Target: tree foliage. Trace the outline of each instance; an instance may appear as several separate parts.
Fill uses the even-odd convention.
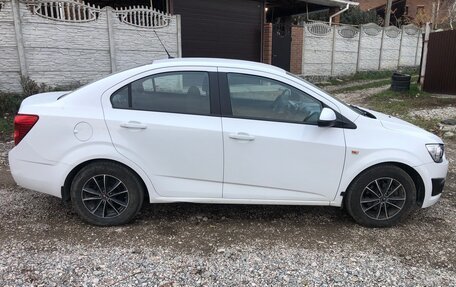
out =
[[[367,11],[363,11],[358,7],[351,7],[349,10],[341,14],[341,23],[345,24],[358,25],[370,23],[377,23],[377,15],[375,10]]]

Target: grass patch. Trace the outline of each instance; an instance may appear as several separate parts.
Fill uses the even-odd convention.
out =
[[[13,137],[14,126],[13,123],[13,117],[11,116],[5,116],[0,118],[0,141],[8,141],[12,139]]]
[[[314,83],[318,83],[318,86],[322,87],[334,85],[340,85],[356,81],[362,81],[387,79],[391,79],[391,77],[394,72],[398,72],[411,75],[418,75],[418,67],[400,67],[396,70],[391,70],[369,71],[361,71],[349,76],[331,77],[314,77],[310,76],[305,78]]]
[[[389,77],[388,79],[378,80],[369,82],[362,84],[346,87],[335,90],[334,89],[331,93],[335,94],[338,93],[344,93],[348,92],[361,90],[379,87],[392,84],[391,83],[391,79]],[[419,76],[415,75],[411,77],[411,83],[416,82],[418,77]]]
[[[432,120],[416,117],[412,117],[408,115],[410,111],[414,110],[435,108],[449,106],[454,106],[456,102],[453,98],[440,98],[434,97],[430,94],[420,90],[418,84],[412,83],[409,91],[397,92],[389,90],[383,91],[368,98],[367,103],[368,107],[381,112],[399,117],[411,123],[431,131],[436,131],[439,120],[433,119]]]
[[[385,79],[383,80],[377,81],[353,86],[347,87],[342,88],[331,91],[332,94],[343,93],[354,91],[362,90],[366,89],[379,87],[387,85],[391,83],[391,79]]]
[[[418,74],[418,68],[412,67],[401,67],[397,70],[391,70],[369,71],[365,71],[359,72],[351,76],[350,80],[354,81],[359,80],[371,80],[387,78],[391,78],[392,74],[395,72],[399,72],[404,74],[408,74],[413,76]]]

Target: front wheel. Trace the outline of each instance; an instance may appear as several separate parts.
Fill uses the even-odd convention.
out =
[[[111,162],[95,162],[88,165],[78,172],[73,180],[70,193],[72,202],[75,209],[82,219],[91,224],[102,226],[109,226],[125,224],[131,221],[138,212],[142,205],[144,194],[144,190],[143,186],[135,174],[130,170],[122,165]]]
[[[396,166],[390,165],[383,165],[369,169],[356,178],[349,188],[345,199],[346,209],[356,222],[367,227],[389,227],[395,225],[403,218],[410,213],[416,201],[416,189],[413,181],[409,175],[403,170]]]

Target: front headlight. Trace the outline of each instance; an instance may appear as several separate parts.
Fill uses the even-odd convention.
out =
[[[426,144],[426,147],[429,153],[433,160],[437,163],[441,163],[443,159],[444,151],[444,144]]]

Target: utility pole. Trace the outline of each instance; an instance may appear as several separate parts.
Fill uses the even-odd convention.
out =
[[[388,27],[390,24],[390,19],[392,7],[392,0],[387,0],[386,10],[385,17],[384,27]]]

